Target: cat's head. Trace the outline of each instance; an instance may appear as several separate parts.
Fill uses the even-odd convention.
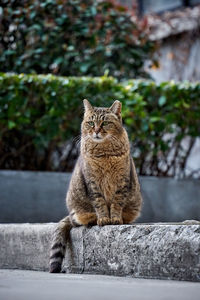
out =
[[[82,124],[82,137],[86,137],[95,142],[102,142],[108,139],[113,137],[115,138],[120,137],[123,131],[121,113],[121,102],[117,100],[113,103],[111,107],[107,108],[97,107],[93,107],[88,100],[84,99],[83,101],[85,110],[85,112]]]

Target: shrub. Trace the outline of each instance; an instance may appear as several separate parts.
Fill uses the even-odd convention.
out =
[[[154,50],[154,44],[148,40],[147,30],[147,26],[145,22],[136,22],[131,11],[113,1],[71,0],[46,0],[42,1],[36,0],[19,1],[15,0],[2,0],[0,6],[0,72],[32,73],[45,74],[50,73],[68,76],[80,76],[84,75],[99,76],[103,75],[106,70],[109,70],[110,74],[116,77],[131,78],[148,76],[144,70],[144,63],[147,58],[152,63],[151,57]]]
[[[133,145],[133,155],[140,175],[173,176],[182,176],[186,174],[187,160],[196,139],[199,135],[200,129],[200,83],[177,83],[169,82],[158,84],[151,81],[137,81],[131,80],[121,83],[116,79],[104,76],[95,78],[87,77],[58,77],[51,75],[24,75],[6,74],[0,73],[0,168],[5,169],[48,170],[64,171],[71,170],[77,155],[76,138],[80,133],[80,125],[83,113],[82,99],[87,98],[96,106],[110,106],[114,99],[119,99],[123,104],[123,119]],[[67,143],[67,150],[62,153],[63,143]]]

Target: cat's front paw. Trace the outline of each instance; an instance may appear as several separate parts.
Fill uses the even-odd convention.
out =
[[[122,225],[123,223],[123,222],[122,218],[116,217],[112,217],[111,220],[111,224],[114,225]]]
[[[110,223],[110,218],[108,217],[101,217],[103,218],[98,218],[97,223],[99,226],[109,225]]]

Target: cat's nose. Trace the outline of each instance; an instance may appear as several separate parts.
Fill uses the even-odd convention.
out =
[[[100,131],[102,129],[99,127],[95,127],[95,130],[94,130],[96,134],[97,136]]]

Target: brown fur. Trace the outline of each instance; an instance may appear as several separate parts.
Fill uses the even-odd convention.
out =
[[[67,237],[72,226],[87,225],[97,225],[101,226],[111,224],[128,224],[133,222],[139,216],[142,201],[139,184],[134,164],[130,154],[130,149],[128,137],[126,131],[122,126],[121,113],[121,103],[116,100],[110,108],[93,108],[87,100],[84,100],[85,112],[81,128],[81,152],[73,173],[67,195],[67,205],[69,212],[69,216],[60,221],[56,230],[53,241],[50,260],[50,272],[58,272],[60,271],[65,249]]]

